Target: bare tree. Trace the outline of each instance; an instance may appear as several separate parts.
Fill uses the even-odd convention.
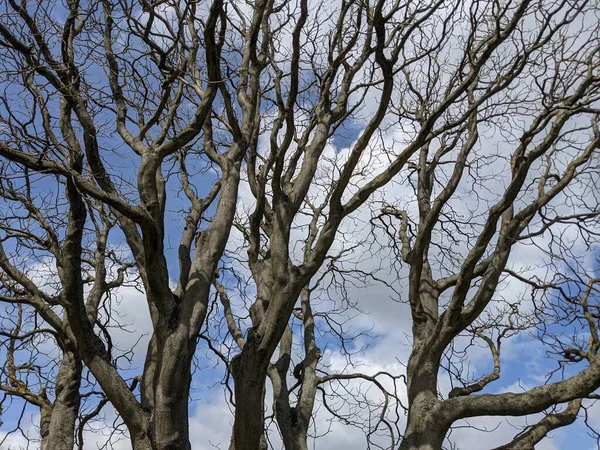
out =
[[[78,445],[82,446],[81,435],[84,426],[98,414],[106,402],[101,392],[94,392],[94,385],[86,380],[82,361],[68,320],[59,307],[64,294],[62,281],[64,262],[62,233],[65,222],[61,214],[64,207],[61,182],[46,176],[38,177],[37,181],[43,180],[46,191],[39,191],[34,184],[35,177],[7,163],[3,168],[0,183],[4,213],[1,224],[3,235],[0,245],[0,259],[2,290],[0,299],[7,307],[2,317],[1,341],[5,349],[6,361],[2,369],[3,380],[0,386],[12,408],[19,406],[15,399],[20,399],[39,408],[41,449],[74,449],[76,442],[76,426],[80,428]],[[120,357],[111,342],[107,329],[111,322],[109,301],[111,291],[124,285],[127,271],[133,265],[127,261],[122,262],[108,244],[108,236],[115,223],[102,207],[95,209],[93,202],[88,202],[91,229],[86,230],[87,249],[82,249],[82,280],[86,288],[79,300],[84,304],[88,320],[98,327],[107,346],[107,355],[116,366]],[[93,405],[93,413],[82,407],[82,400]],[[99,395],[101,400],[85,401]]]
[[[379,448],[394,448],[400,435],[399,422],[406,410],[399,396],[403,375],[395,375],[383,370],[369,373],[355,357],[361,349],[353,349],[354,342],[362,339],[373,340],[378,337],[368,331],[351,332],[353,318],[364,313],[350,300],[348,285],[368,286],[377,283],[388,284],[376,276],[377,271],[367,272],[355,267],[353,262],[348,260],[358,247],[365,246],[368,242],[355,242],[348,248],[342,248],[334,255],[329,256],[326,268],[310,286],[304,286],[300,296],[300,305],[295,307],[290,321],[279,343],[277,357],[268,365],[267,374],[271,388],[269,396],[264,392],[266,422],[260,446],[266,446],[271,433],[268,425],[269,419],[274,419],[284,447],[292,449],[308,449],[315,435],[328,433],[314,426],[315,407],[321,405],[331,419],[359,429],[364,433],[367,443]],[[242,251],[237,249],[227,257],[237,262],[222,270],[225,280],[214,282],[224,318],[216,320],[225,323],[231,345],[222,351],[209,344],[211,348],[225,364],[228,372],[232,369],[232,358],[247,345],[242,330],[246,320],[234,313],[240,309],[242,316],[252,302],[252,293],[246,295],[247,284],[238,277],[237,284],[228,279],[227,274],[235,274],[235,267],[243,267],[244,259],[235,257]],[[329,343],[345,357],[346,363],[342,370],[329,367],[321,361],[323,354],[317,343],[318,339],[326,336]],[[316,224],[321,212],[317,207],[308,227],[309,235],[303,245],[308,249],[317,232]],[[239,297],[247,297],[242,307],[231,300],[226,285]],[[220,337],[203,335],[203,339],[209,342],[224,340]],[[381,394],[373,399],[369,392],[372,386]],[[267,415],[270,398],[272,398],[272,415]],[[386,447],[379,445],[383,434]],[[240,223],[235,226],[244,231]],[[218,325],[207,328],[219,329]]]
[[[599,39],[595,3],[590,1],[343,1],[339,3],[259,0],[252,2],[89,2],[70,0],[64,6],[8,1],[2,14],[0,45],[4,75],[0,152],[11,178],[22,172],[35,185],[32,196],[40,200],[47,176],[59,180],[62,203],[57,211],[55,257],[61,296],[50,299],[8,251],[1,261],[7,279],[56,332],[67,328],[68,341],[124,421],[135,449],[189,449],[188,404],[196,342],[208,315],[211,295],[217,274],[246,188],[245,218],[238,227],[247,248],[247,266],[257,293],[248,308],[250,323],[246,334],[224,311],[234,341],[242,348],[230,363],[236,405],[231,448],[255,450],[265,445],[265,386],[269,375],[276,391],[276,415],[287,448],[304,448],[318,386],[328,377],[315,378],[320,354],[311,330],[311,280],[317,281],[350,219],[366,212],[377,194],[387,203],[381,214],[397,221],[398,257],[408,270],[407,296],[412,318],[412,353],[407,365],[408,423],[399,448],[439,449],[451,425],[460,419],[484,415],[525,415],[571,401],[565,421],[551,414],[509,445],[521,449],[559,424],[568,423],[579,401],[600,386],[594,278],[583,295],[568,298],[578,307],[592,337],[585,346],[568,348],[569,362],[588,364],[572,377],[519,394],[476,394],[498,377],[499,343],[508,333],[528,327],[527,322],[497,311],[506,321],[486,320],[515,246],[533,240],[569,221],[591,229],[597,218],[597,203],[589,202],[598,149]],[[137,394],[111,358],[109,344],[87,307],[85,292],[87,232],[94,220],[93,201],[114,221],[113,245],[126,245],[143,284],[153,329]],[[494,355],[494,371],[482,380],[464,381],[444,401],[438,387],[440,371],[454,342],[465,332],[484,340]],[[290,322],[299,301],[304,331],[304,356],[299,375],[302,388],[295,406],[286,400],[284,379],[295,371],[287,362]],[[384,189],[395,184],[411,187],[412,200],[400,206]],[[467,192],[477,204],[460,213],[457,205]],[[20,244],[32,238],[4,230],[2,237]],[[172,209],[185,211],[180,230],[175,227]],[[51,316],[53,301],[65,311],[64,320]],[[97,258],[107,256],[103,246],[97,245]],[[170,249],[175,232],[179,244]]]
[[[407,210],[385,210],[399,218],[399,256],[409,268],[408,295],[413,321],[413,349],[407,373],[409,405],[408,426],[400,448],[439,448],[452,423],[467,416],[504,414],[524,415],[586,395],[598,386],[598,374],[589,351],[590,366],[574,378],[514,397],[469,397],[497,377],[496,373],[452,393],[450,400],[439,401],[438,374],[443,354],[461,332],[472,328],[481,337],[486,327],[473,325],[493,299],[513,246],[564,220],[596,221],[597,205],[581,202],[550,221],[545,215],[552,202],[566,195],[588,196],[598,142],[598,53],[596,24],[586,26],[588,4],[573,6],[524,2],[498,5],[478,2],[471,5],[344,4],[331,27],[323,72],[314,67],[305,90],[319,82],[310,110],[302,112],[306,122],[297,124],[298,111],[282,101],[275,101],[275,118],[263,149],[249,148],[247,169],[249,186],[256,200],[245,235],[249,246],[249,266],[256,284],[256,302],[251,306],[252,325],[246,344],[232,363],[237,402],[234,440],[257,449],[263,428],[263,382],[276,346],[288,346],[285,329],[302,290],[320,270],[344,217],[356,212],[372,194],[400,173],[414,187],[416,218],[411,227]],[[375,94],[378,104],[338,170],[334,171],[324,195],[323,218],[313,226],[318,230],[299,256],[294,254],[292,229],[311,202],[306,201],[325,149],[350,113],[359,116],[366,96]],[[495,185],[498,191],[478,200],[487,204],[476,219],[452,220],[458,188],[501,178],[486,174],[486,158],[510,176]],[[299,41],[291,47],[289,71],[290,90],[274,86],[276,100],[296,93],[295,65],[303,51],[315,50],[309,59],[318,62],[322,47]],[[496,155],[485,152],[486,132],[503,131],[506,141]],[[390,116],[397,120],[406,141],[392,143],[377,133],[390,125]],[[462,234],[463,253],[449,253],[453,246],[441,241],[453,233]],[[298,24],[310,27],[307,9],[300,9]],[[378,163],[377,158],[388,159],[379,172],[363,165]],[[583,190],[578,194],[570,193],[575,184]],[[277,61],[280,48],[269,60]],[[496,345],[490,341],[493,354],[497,353]],[[275,73],[286,73],[277,65]]]

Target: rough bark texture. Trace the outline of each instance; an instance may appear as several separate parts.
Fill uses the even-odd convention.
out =
[[[79,391],[83,366],[76,349],[64,349],[59,371],[56,380],[56,398],[53,404],[49,423],[47,427],[47,433],[46,437],[42,436],[41,450],[71,450],[75,447],[74,442],[74,432],[79,413],[79,409],[81,397]]]
[[[235,385],[234,390],[236,405],[232,441],[231,446],[237,450],[261,450],[264,445],[264,394],[266,374],[266,366],[261,361],[262,354],[257,352],[254,340],[250,337],[244,347],[244,351],[233,359],[231,365],[231,370]]]
[[[190,448],[188,418],[189,389],[191,381],[190,365],[193,354],[193,349],[186,351],[186,346],[177,344],[177,338],[171,334],[163,347],[161,362],[155,382],[151,434],[152,432],[155,450],[175,450],[180,449],[185,450]]]

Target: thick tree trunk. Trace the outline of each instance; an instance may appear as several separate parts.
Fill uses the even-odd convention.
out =
[[[206,316],[209,293],[214,270],[207,271],[195,261],[191,269],[191,274],[185,291],[180,289],[178,294],[165,300],[165,304],[172,301],[170,309],[162,311],[155,326],[154,333],[148,347],[141,386],[141,406],[151,414],[148,433],[151,438],[153,450],[191,450],[189,438],[189,397],[191,381],[191,369],[199,332]]]
[[[285,444],[284,445],[286,450],[308,450],[307,435],[307,430],[301,429],[297,429],[299,430],[294,430],[288,438],[289,439],[284,439]]]
[[[154,446],[149,436],[145,434],[139,436],[131,438],[132,448],[134,450],[154,450]]]
[[[425,416],[419,416],[417,412],[411,415],[410,422],[407,427],[405,436],[400,445],[399,450],[440,450],[446,433],[444,426],[435,422],[424,411]]]
[[[401,450],[440,450],[447,431],[449,427],[449,423],[440,412],[440,401],[432,395],[430,390],[422,388],[427,384],[416,383],[409,387],[409,406],[407,426],[405,432],[404,437],[399,448]]]
[[[75,349],[66,348],[63,353],[63,357],[56,380],[56,398],[51,410],[42,407],[41,427],[42,437],[41,450],[72,450],[74,446],[75,426],[79,411],[81,397],[79,392],[81,381],[82,363]]]
[[[426,340],[416,339],[413,345],[413,349],[407,367],[407,390],[409,406],[407,425],[404,436],[399,448],[401,450],[440,450],[450,424],[442,414],[438,397],[437,387],[439,364],[439,357]]]
[[[308,450],[308,446],[307,439],[306,431],[303,431],[302,434],[298,434],[295,439],[294,442],[294,450]]]
[[[407,425],[403,439],[399,448],[401,450],[440,450],[444,439],[448,429],[449,425],[439,413],[439,401],[419,395],[416,400],[409,405],[408,420]]]
[[[236,405],[231,448],[238,450],[263,450],[265,444],[264,433],[264,389],[267,373],[266,364],[262,362],[264,358],[256,354],[254,343],[249,339],[242,352],[233,359],[231,366],[234,383],[234,389]]]
[[[186,341],[187,337],[183,330],[179,329],[167,337],[160,351],[160,362],[155,375],[155,382],[153,388],[153,411],[151,423],[151,433],[153,444],[153,450],[191,450],[189,439],[189,414],[188,410],[189,396],[189,391],[191,380],[191,365],[194,352],[193,345]]]

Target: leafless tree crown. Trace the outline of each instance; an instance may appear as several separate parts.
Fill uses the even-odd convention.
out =
[[[600,384],[598,275],[600,35],[598,2],[555,0],[434,1],[348,0],[333,3],[310,0],[115,1],[7,2],[0,6],[0,337],[2,409],[22,429],[28,407],[40,412],[36,430],[42,450],[83,448],[95,424],[107,424],[106,445],[127,438],[135,450],[190,449],[190,412],[195,380],[207,380],[199,361],[207,358],[224,370],[224,392],[233,413],[230,450],[256,450],[279,446],[292,450],[307,450],[336,421],[363,431],[368,447],[428,450],[454,446],[453,435],[470,418],[538,415],[501,449],[530,449],[553,430],[585,417]],[[500,387],[506,344],[527,338],[548,354],[545,383],[516,393]],[[370,330],[362,312],[381,307],[389,295],[398,301],[384,319],[405,330],[410,351],[387,355],[383,370],[368,368],[369,345],[382,346],[383,317]],[[148,339],[121,314],[130,292],[143,297],[150,323]],[[481,346],[488,352],[489,372],[471,368],[472,357]]]

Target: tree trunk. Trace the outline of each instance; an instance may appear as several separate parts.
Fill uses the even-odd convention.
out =
[[[289,366],[289,357],[284,367],[277,372],[279,379],[277,385],[273,385],[274,395],[278,394],[282,402],[277,398],[275,404],[277,413],[276,417],[286,450],[308,450],[308,431],[313,414],[315,399],[317,394],[318,380],[316,369],[322,354],[316,343],[315,334],[314,318],[310,302],[310,290],[305,286],[300,295],[301,300],[303,320],[305,356],[304,360],[294,368],[294,376],[301,384],[296,405],[291,407],[286,379]],[[288,353],[291,353],[291,329],[289,329],[288,341]],[[282,342],[286,339],[284,335]]]
[[[154,446],[151,440],[148,435],[144,434],[143,435],[132,437],[131,440],[133,450],[154,450]]]
[[[438,398],[437,385],[439,365],[439,357],[426,341],[418,339],[414,342],[412,351],[407,368],[407,390],[409,406],[407,425],[403,439],[398,450],[440,450],[450,424],[440,412],[440,402]]]
[[[407,427],[405,436],[400,445],[399,450],[440,450],[446,433],[446,428],[442,425],[435,422],[429,415],[419,416],[417,412],[413,413],[409,412],[409,423]],[[410,410],[415,411],[411,407]]]
[[[80,395],[79,391],[81,382],[82,363],[75,349],[65,348],[63,352],[63,357],[56,380],[56,398],[50,412],[47,408],[42,408],[42,439],[41,450],[72,450],[74,446],[75,427],[80,405]]]
[[[440,450],[449,426],[449,424],[439,412],[440,402],[427,391],[420,391],[420,392],[409,394],[412,399],[409,403],[408,419],[405,434],[399,448],[401,450]]]
[[[153,442],[153,450],[191,450],[189,439],[189,414],[188,409],[191,374],[190,370],[194,351],[194,344],[187,343],[187,334],[184,329],[180,328],[167,337],[160,350],[161,358],[155,377],[153,397],[153,411],[151,423],[151,434]]]
[[[243,450],[264,450],[266,442],[264,436],[264,389],[267,373],[266,364],[262,361],[263,357],[255,351],[255,344],[250,337],[242,352],[232,360],[231,367],[234,384],[235,401],[236,403],[232,443],[230,449]]]
[[[303,429],[299,429],[293,431],[291,438],[285,446],[285,450],[308,450],[307,435],[307,431]]]
[[[286,404],[277,410],[276,419],[283,438],[284,444],[286,450],[308,450],[308,446],[307,437],[317,392],[317,384],[316,367],[319,357],[311,355],[304,361],[310,361],[310,364],[306,364],[303,373],[303,377],[299,399],[295,407],[289,407],[289,400],[286,400]],[[316,349],[320,354],[320,350]]]

